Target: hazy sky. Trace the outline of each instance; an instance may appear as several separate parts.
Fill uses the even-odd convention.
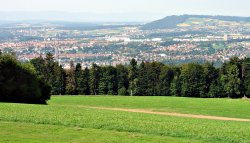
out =
[[[54,11],[80,13],[112,14],[115,13],[125,14],[129,17],[133,17],[133,15],[140,15],[147,14],[151,15],[149,19],[156,18],[160,16],[187,14],[200,14],[223,15],[248,16],[250,16],[250,0],[0,0],[0,11],[11,11],[9,12],[18,11]],[[148,17],[144,16],[145,20]]]

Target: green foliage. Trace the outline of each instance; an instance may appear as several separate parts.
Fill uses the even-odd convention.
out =
[[[83,89],[82,89],[84,85],[83,84],[83,80],[84,80],[82,76],[83,74],[83,73],[82,69],[81,64],[78,63],[76,66],[75,70],[75,74],[76,86],[76,94],[80,94],[84,95]]]
[[[225,92],[227,96],[227,97],[232,98],[237,98],[242,97],[242,80],[241,82],[242,75],[241,77],[242,73],[241,60],[236,57],[232,58],[231,58],[229,62],[224,64],[221,69],[222,71],[221,77],[221,81],[222,87]]]
[[[173,80],[170,85],[170,92],[171,96],[181,96],[181,83],[179,77],[180,76],[175,76]]]
[[[99,87],[99,89],[98,90],[100,95],[107,95],[108,91],[108,75],[109,77],[108,72],[106,67],[102,67],[104,68],[101,68],[102,72],[102,74],[100,78]]]
[[[23,64],[19,63],[15,58],[9,55],[1,55],[0,58],[0,101],[14,102],[33,103],[42,103],[42,104],[46,103],[46,101],[50,99],[50,86],[46,84],[43,80],[36,75],[36,71],[33,69],[35,69],[32,64],[27,63]]]
[[[172,81],[170,85],[170,92],[171,96],[181,96],[181,86],[180,77],[181,71],[179,67],[173,67],[174,76]]]
[[[90,70],[90,86],[91,94],[94,95],[98,95],[99,93],[98,88],[99,90],[100,76],[101,68],[97,65],[96,64],[92,64],[92,66]]]
[[[101,70],[102,75],[101,75],[99,87],[99,93],[103,95],[108,95],[106,94],[113,95],[117,95],[118,90],[117,87],[117,73],[116,68],[111,66],[106,66],[108,67],[102,67]]]
[[[136,88],[137,74],[137,61],[134,59],[133,58],[130,62],[129,69],[129,83],[130,95],[133,96],[135,92]]]
[[[209,91],[206,95],[206,97],[211,98],[219,98],[224,97],[223,91],[221,85],[217,83],[219,83],[219,80],[218,80],[214,82],[213,81],[209,88]]]
[[[250,98],[250,58],[247,58],[243,60],[243,66],[242,64],[243,71],[242,76],[243,74],[243,88],[244,92],[243,94],[248,97]]]
[[[117,80],[118,84],[117,87],[119,91],[118,92],[119,95],[127,95],[127,91],[129,87],[128,71],[127,67],[126,67],[123,65],[118,65],[116,66],[117,74]],[[121,91],[125,91],[126,90],[126,94],[119,94],[120,89]],[[125,93],[125,92],[121,92],[124,93]]]
[[[52,94],[65,94],[65,92],[70,95],[126,95],[128,94],[132,96],[180,96],[191,97],[214,98],[230,97],[231,98],[239,98],[245,96],[250,97],[250,72],[249,74],[250,64],[249,59],[242,60],[236,57],[232,58],[229,62],[225,62],[220,68],[216,68],[212,63],[206,63],[202,64],[194,63],[184,64],[180,66],[171,66],[156,62],[141,62],[139,67],[136,60],[133,58],[128,66],[123,65],[111,66],[99,66],[93,63],[92,68],[83,70],[79,62],[75,68],[71,66],[71,70],[63,70],[61,66],[56,62],[54,60],[52,54],[47,54],[46,59],[40,58],[34,59],[30,62],[34,65],[35,70],[27,64],[27,68],[35,73],[40,77],[45,79],[46,83],[52,86]]]
[[[177,82],[172,80],[174,80],[174,74],[175,74],[172,68],[168,66],[164,65],[166,66],[164,66],[161,68],[161,72],[159,78],[159,85],[158,87],[159,95],[164,96],[171,96],[171,84],[172,82]],[[172,85],[176,87],[174,88],[178,88],[174,85]],[[176,78],[175,80],[177,80]],[[172,83],[174,84],[176,83]]]
[[[204,73],[203,67],[201,65],[193,63],[192,63],[182,66],[180,78],[181,85],[182,89],[181,90],[181,94],[182,96],[193,97],[202,97],[204,93],[205,86]]]
[[[118,95],[126,96],[129,95],[128,90],[124,87],[120,88],[118,91]]]
[[[159,94],[159,92],[158,92],[160,80],[159,79],[161,73],[161,69],[163,65],[164,64],[162,64],[158,62],[153,62],[151,63],[146,63],[146,70],[148,75],[148,79],[147,84],[148,82],[148,87],[147,91],[148,91],[147,95],[158,96]]]
[[[238,78],[239,74],[239,70],[236,65],[231,65],[233,66],[230,66],[226,74],[224,76],[223,74],[221,78],[223,85],[224,89],[226,92],[228,96],[228,97],[232,98],[239,97],[240,95],[240,87],[241,81],[239,77]]]
[[[89,69],[87,68],[86,67],[83,71],[81,66],[82,65],[78,64],[77,63],[75,72],[76,86],[76,93],[82,95],[90,95],[89,78]]]
[[[62,67],[62,66],[58,65],[60,64],[56,62],[55,63],[53,55],[50,53],[48,53],[45,59],[40,56],[40,57],[33,59],[29,62],[34,66],[38,76],[39,76],[45,80],[45,82],[51,85],[51,94],[57,95],[62,94],[60,95],[65,94],[65,83],[66,74]]]
[[[142,62],[139,67],[138,72],[137,83],[136,81],[135,95],[142,96],[147,95],[151,95],[147,92],[149,92],[149,87],[150,89],[148,82],[149,84],[149,80],[148,71],[144,62]]]
[[[70,69],[68,70],[66,74],[67,74],[66,79],[66,94],[71,95],[76,95],[76,88],[77,88],[75,76],[75,69],[74,64],[71,60],[70,67]]]
[[[205,79],[204,94],[200,96],[204,97],[208,97],[212,98],[214,97],[218,97],[218,82],[219,72],[213,65],[209,63],[205,63],[203,66],[204,72],[204,81]]]

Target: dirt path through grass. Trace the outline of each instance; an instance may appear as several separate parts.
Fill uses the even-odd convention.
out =
[[[170,116],[183,117],[190,118],[207,119],[213,120],[230,121],[246,122],[250,122],[250,119],[236,118],[223,117],[215,116],[198,115],[190,114],[175,113],[165,112],[159,112],[150,110],[136,109],[117,108],[100,107],[85,106],[81,106],[81,107],[93,109],[105,110],[120,111],[128,112],[139,113],[149,114],[160,115]]]

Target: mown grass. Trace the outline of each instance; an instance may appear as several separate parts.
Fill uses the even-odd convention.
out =
[[[189,143],[191,139],[200,142],[250,142],[250,122],[221,121],[202,119],[196,119],[176,117],[146,114],[140,113],[132,113],[126,112],[91,109],[87,109],[76,105],[85,105],[82,100],[86,100],[85,103],[92,103],[93,106],[100,106],[100,102],[103,102],[108,99],[110,106],[116,104],[114,103],[117,99],[122,104],[118,107],[124,107],[129,106],[130,108],[139,107],[150,108],[157,107],[157,109],[161,109],[157,103],[149,104],[149,99],[161,100],[163,106],[165,102],[164,97],[153,98],[141,97],[67,97],[53,97],[48,106],[42,105],[30,105],[20,104],[0,103],[0,121],[16,122],[61,126],[61,128],[86,128],[106,130],[106,131],[121,132],[136,134],[141,134],[152,137],[172,137],[172,139],[178,138],[180,140],[174,140],[177,142],[185,141]],[[145,106],[141,103],[137,103],[139,100],[146,101]],[[133,102],[129,105],[126,104],[128,99]],[[184,99],[180,97],[179,101],[180,105]],[[239,100],[242,104],[246,103]],[[185,100],[191,100],[190,98]],[[214,104],[210,104],[211,107]],[[200,111],[201,114],[204,111]],[[108,134],[106,138],[109,138]],[[177,97],[175,100],[178,101]],[[165,98],[168,99],[172,98]]]
[[[105,130],[84,128],[68,127],[53,125],[43,125],[28,123],[3,122],[2,122],[0,120],[0,143],[7,143],[11,142],[12,143],[16,142],[21,143],[28,143],[26,142],[33,143],[72,143],[153,143],[151,142],[158,143],[162,143],[167,141],[173,143],[181,143],[192,142],[199,143],[198,141],[192,140],[177,138],[162,136],[148,135],[136,133],[121,132]]]
[[[171,112],[194,114],[208,115],[228,117],[239,118],[250,118],[250,100],[238,99],[210,99],[192,98],[170,97],[139,97],[109,96],[105,97],[101,96],[83,96],[85,97],[79,96],[54,96],[49,103],[51,105],[59,105],[82,106],[87,106],[110,107],[122,108],[141,109],[151,109],[156,111]]]

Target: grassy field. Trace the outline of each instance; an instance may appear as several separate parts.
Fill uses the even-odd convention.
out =
[[[109,142],[118,143],[149,143],[153,142],[158,143],[167,141],[175,143],[184,142],[197,142],[197,141],[178,138],[169,137],[163,136],[149,135],[137,133],[133,133],[113,131],[97,129],[93,129],[73,127],[68,127],[53,125],[43,125],[30,123],[0,122],[0,129],[1,127],[0,136],[0,143],[14,142],[35,143],[39,142],[46,143],[52,142],[56,143],[84,143],[82,142],[90,143],[111,143]]]
[[[123,108],[138,109],[151,109],[155,111],[175,112],[182,113],[197,114],[206,115],[221,116],[225,117],[248,118],[250,119],[250,100],[234,99],[218,99],[210,98],[212,99],[192,98],[170,97],[124,97],[106,96],[108,97],[97,97],[93,96],[89,97],[88,96],[83,98],[78,96],[70,97],[71,96],[60,97],[56,96],[48,103],[52,105],[73,106],[86,106],[109,107]]]
[[[250,122],[222,121],[203,119],[195,119],[189,118],[135,113],[84,108],[84,106],[114,107],[119,108],[142,109],[152,109],[157,111],[168,112],[189,113],[196,114],[243,118],[250,118],[250,101],[246,100],[216,99],[200,99],[186,98],[164,97],[74,97],[64,96],[66,97],[53,97],[48,105],[30,105],[22,104],[0,103],[0,142],[89,142],[99,143],[108,142],[246,142],[250,142]]]

